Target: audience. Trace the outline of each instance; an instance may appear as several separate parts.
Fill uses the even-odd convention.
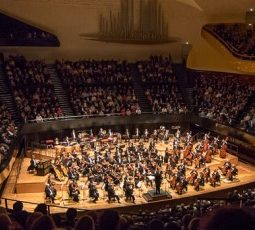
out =
[[[253,105],[247,112],[240,122],[241,128],[243,128],[246,132],[250,132],[255,134],[255,105]]]
[[[199,116],[204,117],[215,120],[220,123],[232,125],[237,117],[244,108],[249,98],[252,94],[252,88],[249,88],[248,82],[244,79],[232,76],[231,74],[218,74],[207,72],[209,73],[198,73],[195,77],[195,85],[193,91],[193,101],[195,109]]]
[[[17,126],[16,126],[11,114],[8,110],[6,106],[2,104],[0,104],[0,165],[3,164],[9,159],[9,150],[12,143],[17,134]]]
[[[132,79],[129,66],[126,62],[108,61],[97,61],[93,60],[91,61],[69,62],[71,61],[61,62],[57,61],[56,65],[60,77],[64,85],[67,89],[69,93],[71,104],[77,116],[78,115],[95,115],[118,114],[125,115],[140,114],[141,112],[132,84]]]
[[[217,34],[220,38],[224,40],[231,49],[231,51],[233,51],[241,55],[246,55],[248,59],[255,58],[255,33],[252,28],[252,27],[248,26],[247,28],[247,24],[236,23],[234,24],[223,24],[207,25],[205,28],[210,31],[212,31]]]
[[[36,60],[34,61],[26,61],[23,57],[18,58],[10,57],[10,59],[6,62],[5,69],[8,81],[11,88],[13,92],[15,101],[20,112],[22,118],[24,122],[31,120],[35,120],[40,121],[44,118],[54,118],[64,116],[64,114],[60,106],[57,98],[54,92],[54,86],[50,79],[50,75],[47,71],[46,65],[41,61]]]
[[[176,78],[173,73],[172,64],[170,58],[164,58],[160,56],[151,56],[148,61],[142,61],[137,63],[137,68],[142,82],[145,90],[145,94],[147,98],[150,105],[151,105],[153,113],[177,113],[186,112],[187,110],[182,101],[181,95],[179,92]]]

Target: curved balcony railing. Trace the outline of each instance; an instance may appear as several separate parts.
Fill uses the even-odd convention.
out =
[[[249,61],[255,60],[255,56],[253,55],[247,55],[238,53],[238,51],[235,47],[228,43],[211,28],[211,26],[220,25],[217,23],[210,23],[212,24],[207,24],[203,26],[202,30],[204,30],[206,31],[218,39],[232,54],[236,57],[243,60],[251,60]]]

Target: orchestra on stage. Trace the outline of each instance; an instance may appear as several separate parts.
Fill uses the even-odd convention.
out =
[[[207,133],[197,141],[190,131],[186,133],[181,133],[179,129],[174,134],[170,134],[169,130],[162,126],[152,131],[150,134],[147,128],[142,132],[137,128],[132,136],[127,128],[124,134],[116,133],[112,132],[110,128],[108,131],[101,129],[95,135],[91,129],[89,133],[80,133],[77,137],[73,130],[71,138],[67,137],[61,142],[56,138],[53,146],[56,150],[56,156],[52,163],[52,174],[56,181],[65,181],[68,177],[68,193],[70,198],[75,202],[79,202],[81,198],[81,189],[88,191],[88,197],[91,201],[96,203],[100,198],[100,194],[99,190],[103,191],[109,202],[121,202],[121,196],[116,192],[116,188],[120,188],[124,197],[126,202],[131,202],[135,203],[136,198],[135,191],[142,192],[142,186],[148,189],[155,189],[155,194],[160,194],[162,183],[164,183],[175,192],[180,195],[186,192],[192,186],[195,191],[199,191],[207,184],[214,187],[220,185],[222,178],[232,181],[238,176],[238,168],[227,159],[227,150],[228,138],[222,139],[218,137],[214,137]],[[46,197],[53,202],[58,192],[54,187],[54,182],[49,182],[45,188]],[[224,165],[212,169],[209,164],[214,161],[215,157],[219,157],[225,161]],[[37,162],[32,155],[29,171],[36,169]],[[77,182],[84,181],[83,187],[81,188]],[[166,148],[163,150],[157,148],[160,144]]]

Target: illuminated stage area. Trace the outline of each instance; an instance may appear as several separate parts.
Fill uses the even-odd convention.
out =
[[[128,175],[130,181],[135,185],[137,167],[135,158],[129,162],[123,162],[122,165],[125,172],[120,179],[119,183],[112,183],[116,194],[120,199],[120,204],[116,201],[108,202],[108,195],[104,188],[104,184],[101,180],[96,183],[96,187],[99,194],[99,200],[95,203],[89,196],[89,189],[88,189],[90,177],[88,175],[82,176],[81,174],[77,182],[79,193],[79,202],[74,202],[69,195],[69,188],[70,180],[65,176],[60,180],[56,180],[53,174],[48,174],[44,176],[39,176],[33,173],[28,173],[27,169],[30,163],[30,157],[24,158],[21,165],[21,169],[17,180],[15,194],[13,190],[14,183],[7,183],[5,190],[3,194],[3,198],[23,201],[25,209],[30,211],[34,209],[35,205],[39,203],[44,203],[51,204],[49,200],[46,200],[44,189],[49,180],[54,181],[57,194],[55,202],[51,208],[51,212],[63,212],[63,207],[67,208],[72,207],[79,209],[90,210],[97,210],[111,208],[137,207],[158,202],[168,204],[177,202],[180,203],[190,198],[205,197],[210,194],[210,198],[214,192],[215,193],[226,191],[231,188],[242,186],[253,183],[255,176],[255,169],[252,165],[240,162],[236,156],[226,153],[226,158],[221,158],[219,153],[221,149],[218,149],[217,154],[212,155],[211,163],[202,164],[199,168],[195,169],[196,162],[193,159],[191,165],[187,165],[186,158],[189,158],[187,154],[185,144],[185,137],[180,138],[179,150],[177,151],[179,155],[179,159],[175,169],[168,173],[168,167],[169,163],[164,161],[166,149],[168,149],[171,156],[176,153],[173,145],[175,137],[171,135],[167,141],[159,140],[155,143],[155,148],[160,159],[162,160],[157,167],[162,173],[162,177],[161,190],[163,194],[161,199],[156,198],[151,200],[146,198],[147,193],[152,195],[155,190],[155,184],[153,177],[145,176],[140,177],[138,186],[134,186],[133,193],[136,202],[126,201],[123,189],[123,179],[127,172],[127,166],[133,167],[133,174]],[[56,157],[61,153],[67,154],[76,152],[77,156],[81,159],[84,148],[89,156],[93,158],[94,150],[89,146],[82,147],[77,144],[72,146],[63,146],[59,145],[46,149],[33,149],[27,151],[27,156],[33,154],[37,160],[43,160],[50,159],[54,165]],[[221,178],[214,188],[210,182],[205,182],[204,186],[202,185],[195,187],[196,181],[189,180],[193,172],[196,170],[200,178],[200,173],[204,171],[205,167],[211,168],[211,175],[214,170],[219,171]],[[184,161],[186,165],[186,178],[188,182],[187,189],[182,189],[180,194],[178,188],[178,183],[173,186],[173,175],[177,173],[179,167]],[[142,143],[144,149],[149,149],[152,139],[146,140],[142,138],[138,140],[132,139],[128,140],[119,140],[118,145],[122,148],[124,153],[129,148],[130,144],[138,148]],[[223,175],[221,169],[228,160],[232,166],[236,166],[239,175],[233,176],[232,180],[227,179],[227,175]],[[102,144],[102,140],[96,140],[93,144],[95,148],[105,146],[106,142]],[[112,147],[112,143],[106,143],[111,151],[111,158],[114,158],[116,149]],[[193,142],[191,152],[195,152],[200,142]],[[141,156],[141,162],[148,159]],[[8,201],[8,206],[12,205],[13,201]],[[105,150],[102,150],[103,155]]]

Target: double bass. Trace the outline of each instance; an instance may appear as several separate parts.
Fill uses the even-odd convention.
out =
[[[209,148],[211,147],[209,147],[206,152],[205,157],[205,162],[207,163],[211,163],[212,159],[211,154],[212,156],[212,150]]]
[[[227,153],[227,142],[228,138],[226,138],[226,139],[222,141],[222,145],[220,151],[219,156],[224,159],[225,157],[226,159]]]

